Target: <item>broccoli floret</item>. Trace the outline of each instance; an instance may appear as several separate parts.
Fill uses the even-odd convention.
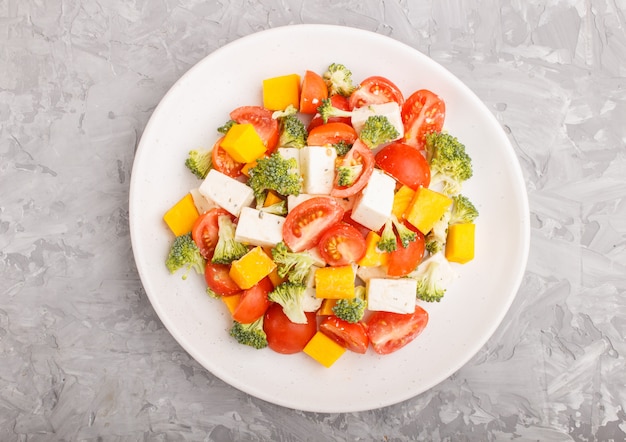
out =
[[[417,280],[417,285],[416,296],[420,299],[429,302],[439,302],[444,295],[449,284],[455,276],[453,269],[449,262],[445,258],[442,252],[439,252],[426,259],[412,272],[407,276]]]
[[[200,252],[200,250],[193,239],[190,232],[176,237],[171,247],[167,258],[166,259],[166,265],[171,274],[186,266],[186,272],[183,274],[182,279],[186,279],[192,268],[199,274],[204,274],[205,265],[205,261]]]
[[[197,177],[201,179],[205,179],[209,171],[212,167],[212,151],[204,149],[196,149],[189,151],[188,157],[185,162],[186,167]]]
[[[328,88],[330,95],[338,94],[347,97],[357,88],[353,83],[351,71],[341,64],[333,63],[328,67],[327,71],[323,74],[323,78]]]
[[[351,117],[353,112],[349,111],[343,110],[333,106],[332,101],[328,98],[322,100],[320,106],[318,106],[317,110],[321,117],[324,123],[327,123],[329,118],[334,117]]]
[[[409,243],[415,241],[417,237],[417,233],[410,229],[404,224],[399,221],[396,216],[392,214],[391,218],[392,222],[395,227],[398,237],[403,248],[408,247]]]
[[[365,121],[364,125],[359,134],[361,141],[367,145],[370,149],[374,149],[380,145],[398,138],[400,134],[396,128],[391,123],[387,117],[383,115],[372,115]]]
[[[236,121],[232,120],[228,120],[225,124],[219,127],[218,127],[217,131],[222,134],[226,134],[230,129],[232,126],[236,124]]]
[[[253,189],[257,204],[257,208],[262,207],[264,201],[268,190],[273,190],[284,196],[289,195],[299,195],[301,186],[301,177],[297,171],[297,161],[293,158],[286,159],[276,152],[268,157],[258,159],[256,165],[249,170],[249,176],[248,185]]]
[[[286,281],[275,287],[268,295],[268,299],[281,305],[284,313],[288,317],[291,322],[303,324],[307,323],[307,319],[303,307],[303,299],[306,287],[305,284],[297,283]]]
[[[360,175],[363,169],[363,164],[357,164],[350,166],[339,166],[337,169],[337,186],[351,186],[356,180]]]
[[[333,307],[332,309],[334,314],[341,319],[351,323],[355,323],[359,321],[363,318],[366,308],[365,291],[365,287],[361,286],[357,286],[355,289],[355,298],[339,299]]]
[[[462,183],[473,176],[473,172],[471,159],[465,150],[465,146],[456,138],[446,133],[432,132],[425,136],[427,157],[431,170],[431,185],[441,183],[443,187],[443,193],[450,195],[456,195],[461,191]]]
[[[256,349],[261,349],[267,347],[268,343],[266,334],[263,328],[263,315],[258,319],[251,323],[245,324],[235,321],[234,321],[229,333],[233,337],[241,344],[250,346]]]
[[[352,144],[347,143],[345,140],[340,140],[339,142],[332,145],[335,149],[337,151],[337,155],[339,156],[343,156],[347,154],[350,150],[352,148]]]
[[[290,252],[283,241],[280,241],[272,250],[272,256],[274,261],[277,265],[278,271],[278,275],[282,278],[287,277],[288,281],[295,284],[304,284],[305,281],[314,262],[314,258],[307,252]]]
[[[278,145],[282,147],[289,147],[300,148],[305,147],[308,133],[304,124],[296,115],[297,110],[293,105],[289,105],[284,111],[277,111],[272,114],[272,118],[279,120],[279,130],[280,132]]]
[[[386,222],[384,228],[382,232],[381,237],[377,244],[377,248],[381,251],[386,252],[392,252],[396,250],[397,246],[396,237],[393,228],[393,222],[390,217]]]
[[[228,215],[222,215],[218,217],[218,238],[212,260],[212,263],[217,264],[228,264],[240,258],[248,252],[248,248],[243,244],[234,239],[235,233],[235,226],[234,224]]]
[[[438,221],[434,223],[433,227],[429,233],[425,236],[425,249],[432,255],[442,251],[445,245],[450,216],[450,212],[448,209]]]
[[[288,210],[286,201],[282,200],[271,205],[263,207],[259,209],[262,212],[283,216],[287,214]]]
[[[460,194],[452,197],[453,203],[452,207],[450,220],[450,224],[467,223],[472,223],[479,215],[478,211],[474,205],[466,196]]]

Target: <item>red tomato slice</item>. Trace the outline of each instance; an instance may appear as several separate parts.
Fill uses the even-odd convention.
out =
[[[233,110],[230,114],[230,118],[238,123],[243,124],[247,123],[252,124],[260,137],[266,146],[268,154],[274,151],[277,146],[279,138],[279,128],[277,119],[272,118],[273,112],[261,106],[243,106]]]
[[[307,324],[299,324],[291,322],[284,313],[282,307],[276,303],[272,303],[265,313],[263,327],[266,334],[269,348],[279,353],[286,354],[292,354],[302,351],[311,338],[314,336],[317,330],[317,322],[315,312],[306,312]]]
[[[241,171],[244,165],[244,164],[236,161],[222,148],[220,144],[224,137],[221,137],[214,145],[212,151],[212,162],[213,168],[233,178],[236,178],[242,175]]]
[[[310,130],[307,139],[307,145],[312,146],[322,146],[336,144],[343,140],[348,144],[353,144],[356,140],[358,136],[354,128],[347,124],[340,122],[328,122],[328,123],[320,125]]]
[[[235,219],[227,211],[221,208],[214,208],[199,216],[192,227],[192,236],[202,255],[205,259],[209,260],[212,258],[218,239],[218,217],[224,215],[229,216],[233,220]]]
[[[426,187],[430,184],[430,170],[428,162],[420,150],[406,144],[396,142],[385,146],[375,155],[375,161],[378,166],[401,183],[415,190],[421,186]]]
[[[349,111],[350,107],[347,98],[340,95],[332,95],[330,98],[333,107],[343,110]],[[308,131],[310,131],[316,127],[320,125],[325,124],[323,120],[319,114],[316,114],[313,118],[309,124]],[[341,122],[346,124],[351,125],[351,117],[331,117],[327,119],[327,123],[336,122]]]
[[[208,287],[217,294],[224,296],[230,296],[239,293],[241,290],[229,275],[230,267],[229,265],[221,264],[214,264],[209,261],[205,268],[205,279]]]
[[[402,93],[396,85],[385,77],[375,76],[367,78],[361,82],[359,87],[351,94],[348,100],[351,109],[373,104],[382,104],[394,101],[402,106],[404,102],[404,98]]]
[[[292,210],[288,214],[283,225],[283,238],[285,243],[292,251],[297,252],[314,247],[326,230],[341,220],[344,214],[344,209],[335,199],[327,197],[319,196],[305,201],[297,206]]]
[[[388,263],[387,274],[390,276],[397,276],[395,277],[405,276],[416,268],[423,258],[425,247],[425,242],[424,235],[408,223],[404,222],[404,224],[416,233],[416,240],[409,243],[405,249],[399,240],[397,240],[397,249],[390,253]]]
[[[323,99],[328,98],[328,89],[323,79],[319,74],[307,70],[303,78],[301,95],[300,100],[300,112],[307,114],[315,114]]]
[[[264,314],[271,303],[268,298],[268,293],[273,289],[273,285],[268,277],[264,277],[261,281],[251,288],[243,291],[239,301],[232,314],[233,319],[241,323],[249,323],[253,322],[259,318]]]
[[[413,340],[421,333],[428,323],[428,314],[423,308],[416,306],[415,312],[410,314],[402,314],[378,311],[373,313],[367,320],[367,332],[374,351],[379,354],[389,354],[403,347]]]
[[[345,348],[351,351],[362,354],[366,353],[369,343],[369,339],[365,324],[361,322],[354,323],[350,323],[339,318],[333,315],[330,315],[323,319],[319,326],[319,330],[326,335]]]
[[[341,266],[350,264],[359,260],[363,257],[366,251],[366,242],[360,231],[351,225],[343,223],[339,223],[326,230],[320,239],[318,249],[325,262],[331,266]]]
[[[360,164],[364,166],[360,175],[351,186],[347,187],[339,186],[335,183],[330,195],[336,198],[346,198],[355,194],[364,188],[372,173],[374,168],[374,156],[371,150],[363,143],[357,139],[348,153],[344,158],[341,165],[347,166]]]
[[[356,221],[351,218],[352,211],[346,211],[342,219],[342,222],[346,223],[356,228],[363,237],[366,238],[366,237],[370,231],[370,229],[362,225]]]
[[[418,90],[407,99],[402,108],[402,116],[405,134],[405,143],[419,148],[423,149],[425,141],[425,135],[432,132],[439,132],[442,130],[445,118],[445,103],[435,94],[428,90]]]

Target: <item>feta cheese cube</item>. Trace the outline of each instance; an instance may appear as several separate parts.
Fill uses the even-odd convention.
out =
[[[321,306],[323,299],[316,297],[316,292],[315,288],[311,287],[307,287],[304,292],[302,300],[302,307],[305,312],[313,312],[318,310]]]
[[[396,180],[378,169],[374,169],[368,183],[363,190],[359,198],[355,201],[351,216],[352,219],[373,231],[378,231],[390,217],[392,212],[394,192],[396,184]]]
[[[303,176],[303,187],[305,193],[323,195],[329,195],[333,187],[335,172],[335,162],[337,155],[336,149],[331,147],[313,146],[307,146],[300,149],[300,156],[301,172]]]
[[[251,205],[254,200],[254,194],[251,188],[243,183],[220,172],[212,168],[198,189],[203,196],[237,217],[243,208]]]
[[[235,232],[235,240],[246,244],[250,244],[263,247],[267,246],[272,247],[282,240],[282,230],[285,218],[277,215],[260,211],[250,207],[244,207],[239,217]]]
[[[416,299],[417,281],[409,278],[394,279],[380,278],[371,278],[367,284],[367,290],[368,310],[375,311],[382,311],[398,313],[413,313],[415,309]]]
[[[288,195],[287,198],[287,207],[289,212],[293,210],[293,208],[309,199],[310,199],[316,196],[317,195],[313,195],[304,193],[300,193],[299,195]]]
[[[395,127],[399,134],[396,140],[402,138],[404,135],[404,126],[402,120],[400,106],[395,102],[388,102],[390,103],[368,105],[353,110],[351,118],[352,125],[356,132],[360,133],[366,121],[370,116],[379,115],[385,116],[394,127]]]

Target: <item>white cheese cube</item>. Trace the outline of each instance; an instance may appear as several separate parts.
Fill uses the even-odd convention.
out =
[[[244,207],[239,217],[235,232],[235,240],[242,243],[265,247],[266,246],[272,247],[282,240],[282,230],[285,218],[271,213],[266,213],[250,207]]]
[[[388,102],[390,103],[368,105],[353,110],[351,118],[352,125],[356,132],[360,133],[366,121],[370,116],[379,115],[385,116],[396,129],[400,135],[395,140],[402,138],[404,135],[404,126],[402,120],[400,106],[395,102]]]
[[[323,195],[329,195],[333,187],[335,172],[335,163],[337,155],[336,149],[331,147],[313,146],[307,146],[300,149],[300,158],[301,172],[303,176],[303,187],[305,193]]]
[[[356,274],[363,282],[367,284],[370,279],[377,278],[383,278],[387,277],[387,266],[379,266],[371,267],[359,266],[357,270],[356,269]]]
[[[305,251],[313,258],[314,262],[314,266],[323,267],[325,267],[327,263],[326,263],[324,259],[321,255],[317,246],[312,248]]]
[[[194,204],[199,213],[202,214],[217,206],[214,202],[208,199],[201,194],[198,188],[195,188],[190,190]]]
[[[222,173],[212,168],[198,189],[203,196],[237,217],[243,208],[250,206],[254,199],[254,194],[251,188],[245,184]]]
[[[393,204],[394,192],[396,184],[395,179],[387,175],[378,169],[374,169],[368,183],[363,190],[360,197],[355,201],[351,216],[352,219],[373,231],[378,231],[385,223],[391,215]]]
[[[315,288],[311,287],[307,287],[304,292],[302,300],[302,307],[305,312],[312,312],[316,311],[320,308],[324,298],[317,298]]]
[[[382,311],[398,313],[413,313],[415,309],[416,301],[417,280],[407,278],[395,279],[373,278],[367,282],[367,294],[368,310],[375,311]]]
[[[313,195],[304,193],[300,193],[299,195],[288,195],[287,198],[287,207],[289,212],[293,210],[293,208],[307,200],[312,198],[316,196],[317,195]]]

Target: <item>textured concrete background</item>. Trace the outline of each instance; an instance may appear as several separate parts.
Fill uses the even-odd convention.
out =
[[[0,0],[0,441],[97,440],[431,440],[435,441],[536,440],[626,440],[626,178],[626,2],[622,0],[475,1],[445,0],[320,1],[80,0]],[[193,361],[164,329],[150,305],[134,267],[128,228],[128,190],[134,150],[150,114],[169,87],[194,64],[221,45],[259,30],[287,24],[320,22],[353,26],[388,35],[421,50],[453,72],[483,99],[509,134],[523,169],[530,198],[532,229],[530,258],[523,284],[509,314],[488,344],[460,371],[431,390],[405,402],[382,409],[352,414],[317,414],[289,410],[250,397],[221,382]]]

